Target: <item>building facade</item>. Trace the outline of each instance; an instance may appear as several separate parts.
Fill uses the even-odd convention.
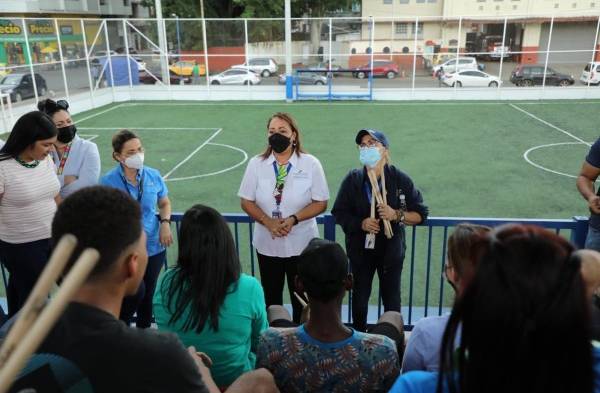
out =
[[[149,18],[149,10],[141,5],[139,0],[1,0],[0,5],[0,67],[12,67],[22,65],[52,63],[59,58],[58,54],[61,49],[64,58],[73,60],[85,58],[85,46],[89,48],[93,45],[97,52],[106,48],[106,36],[114,49],[117,45],[113,43],[123,43],[126,29],[117,21],[105,23],[106,34],[99,34],[102,24],[101,18]],[[134,33],[129,32],[129,43],[139,42]],[[29,52],[25,43],[29,41]]]
[[[378,56],[411,56],[416,50],[419,55],[432,58],[441,57],[445,53],[462,53],[494,60],[501,57],[524,63],[545,63],[547,52],[551,52],[549,56],[549,63],[584,63],[600,58],[594,49],[599,49],[597,33],[600,10],[600,1],[594,0],[362,0],[362,15],[361,40],[352,42],[352,54],[368,54],[372,52]],[[372,16],[376,23],[369,23]],[[503,43],[505,51],[499,51]]]

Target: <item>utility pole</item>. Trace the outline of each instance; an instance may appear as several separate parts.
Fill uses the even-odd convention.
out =
[[[203,19],[205,18],[204,11],[204,1],[202,0],[200,0],[200,8],[201,18]]]

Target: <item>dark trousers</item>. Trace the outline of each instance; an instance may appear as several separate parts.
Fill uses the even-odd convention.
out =
[[[377,237],[375,250],[360,250],[349,254],[354,281],[352,303],[352,309],[353,325],[356,330],[366,331],[369,300],[371,294],[373,277],[376,271],[378,276],[384,311],[401,311],[401,301],[400,284],[404,255],[403,249],[393,243]]]
[[[9,272],[9,276],[7,292],[8,313],[9,317],[15,315],[24,304],[32,290],[37,280],[41,274],[50,256],[50,239],[44,239],[32,242],[18,244],[8,243],[0,240],[0,259]]]
[[[265,297],[265,301],[267,308],[271,305],[283,305],[283,291],[286,275],[288,284],[289,294],[293,310],[293,321],[299,324],[302,311],[302,306],[293,294],[295,290],[295,277],[297,274],[297,269],[298,257],[289,257],[285,258],[266,256],[257,252],[259,268],[261,277],[261,282]]]
[[[122,305],[120,319],[130,324],[134,314],[137,312],[136,325],[139,328],[147,328],[151,326],[152,320],[152,301],[159,274],[166,260],[166,250],[148,258],[148,262],[144,277],[136,294],[128,297],[124,298]]]

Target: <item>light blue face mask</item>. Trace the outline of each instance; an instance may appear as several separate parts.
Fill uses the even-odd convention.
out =
[[[366,147],[360,148],[360,152],[359,159],[361,164],[365,165],[370,168],[374,168],[381,158],[381,154],[379,148],[375,146],[370,147]]]

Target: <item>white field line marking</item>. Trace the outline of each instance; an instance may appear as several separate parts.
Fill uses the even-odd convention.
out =
[[[83,130],[117,130],[121,129],[142,130],[166,130],[164,131],[173,130],[215,130],[219,127],[203,127],[205,128],[197,127],[77,127],[78,129]]]
[[[212,102],[139,102],[125,103],[124,106],[220,106],[272,106],[276,105],[291,106],[360,106],[368,105],[375,106],[461,106],[484,105],[506,105],[510,101],[504,102],[447,102],[429,102],[425,101],[419,102],[333,102],[294,102],[292,103],[268,101],[263,103],[259,102],[246,103],[242,102],[238,103],[232,103],[225,101],[214,101]],[[600,101],[577,101],[569,102],[561,101],[559,102],[517,102],[518,105],[544,105],[593,104],[600,104]]]
[[[81,137],[85,137],[83,138],[89,141],[92,141],[100,136],[98,135],[81,134],[78,135]]]
[[[88,116],[81,119],[76,120],[75,123],[78,124],[82,122],[86,121],[100,115],[104,114],[113,110],[121,107],[125,105],[123,104],[119,104],[105,110],[98,112]]]
[[[171,174],[185,163],[190,160],[193,156],[205,146],[213,139],[222,131],[222,128],[219,128],[206,140],[191,153],[168,172],[163,176],[164,181],[165,179],[166,181]]]
[[[529,149],[523,154],[523,158],[524,158],[526,162],[537,168],[551,173],[560,175],[572,178],[577,178],[577,176],[549,169],[538,164],[529,159],[529,154],[534,151],[539,149],[556,146],[567,145],[581,145],[581,142],[563,142],[557,143],[547,144],[536,146]]]
[[[218,171],[205,174],[183,177],[178,178],[164,179],[167,181],[177,181],[188,180],[205,177],[221,174],[227,172],[236,168],[244,164],[248,159],[248,154],[244,150],[230,145],[215,143],[208,143],[208,145],[219,146],[227,148],[241,152],[243,155],[243,160],[234,165],[229,167]]]
[[[566,135],[574,139],[579,142],[584,144],[588,146],[591,146],[591,144],[578,137],[573,134],[558,127],[548,122],[517,106],[513,104],[509,104],[511,107],[517,110],[538,121],[556,130],[561,132]]]

